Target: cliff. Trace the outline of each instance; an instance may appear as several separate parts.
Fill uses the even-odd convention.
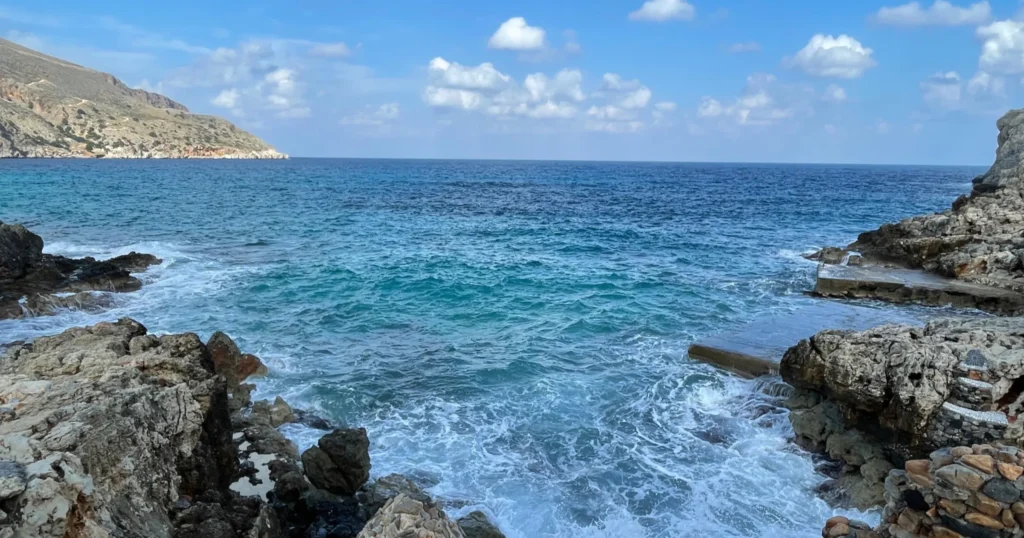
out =
[[[220,118],[190,113],[186,107],[162,95],[128,87],[114,76],[51,57],[0,38],[0,157],[97,157],[120,158],[282,158],[286,157],[255,136]]]
[[[912,217],[893,224],[885,224],[876,230],[863,233],[847,249],[860,252],[866,259],[893,263],[911,268],[922,269],[960,280],[1024,292],[1024,109],[1010,110],[996,123],[999,130],[996,159],[989,171],[975,179],[972,194],[957,199],[949,210],[935,214]]]

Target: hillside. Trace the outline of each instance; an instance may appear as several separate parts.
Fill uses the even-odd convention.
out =
[[[113,76],[39,53],[0,38],[0,157],[101,157],[124,158],[286,158],[262,140],[221,118],[190,113],[186,107],[162,95],[130,88]]]

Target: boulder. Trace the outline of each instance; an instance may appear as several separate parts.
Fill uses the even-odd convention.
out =
[[[364,428],[357,429],[338,429],[322,437],[318,442],[318,446],[312,447],[302,454],[302,461],[305,472],[311,483],[317,487],[340,495],[349,496],[353,495],[368,481],[370,472],[369,441]]]
[[[29,231],[22,225],[8,225],[0,221],[0,282],[18,279],[24,277],[29,268],[39,263],[42,257],[43,241],[41,237]]]
[[[237,411],[249,405],[251,401],[250,394],[254,387],[250,384],[243,383],[249,375],[260,370],[263,366],[259,359],[253,355],[242,354],[235,342],[225,333],[219,331],[210,336],[206,344],[215,371],[227,380],[228,393],[231,400],[230,405],[232,411]]]
[[[506,538],[504,534],[493,524],[492,524],[484,513],[480,511],[474,511],[456,521],[467,538]]]

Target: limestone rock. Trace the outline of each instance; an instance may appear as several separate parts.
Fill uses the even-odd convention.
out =
[[[427,505],[403,494],[401,494],[391,500],[370,520],[356,538],[467,538],[458,524],[448,519],[445,513],[436,506]]]
[[[27,483],[25,474],[24,465],[11,461],[0,461],[0,501],[19,495],[26,489]]]
[[[174,528],[170,510],[181,495],[196,496],[210,490],[225,490],[237,473],[237,450],[232,442],[225,384],[210,368],[208,351],[195,334],[164,335],[148,346],[130,345],[133,339],[146,336],[146,327],[127,318],[116,322],[75,329],[9,348],[0,362],[0,404],[14,407],[14,419],[0,421],[0,458],[24,466],[25,490],[4,502],[16,536],[38,537],[170,536]],[[9,464],[4,464],[4,484],[11,473]]]

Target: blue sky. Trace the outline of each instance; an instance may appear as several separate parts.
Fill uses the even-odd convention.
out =
[[[1024,97],[1024,14],[1018,1],[859,2],[662,0],[471,2],[450,0],[370,2],[344,1],[139,3],[112,1],[91,4],[54,0],[44,3],[0,4],[0,35],[53,55],[114,74],[130,85],[162,92],[197,112],[222,115],[295,156],[970,164],[990,164],[995,146],[995,120]]]

